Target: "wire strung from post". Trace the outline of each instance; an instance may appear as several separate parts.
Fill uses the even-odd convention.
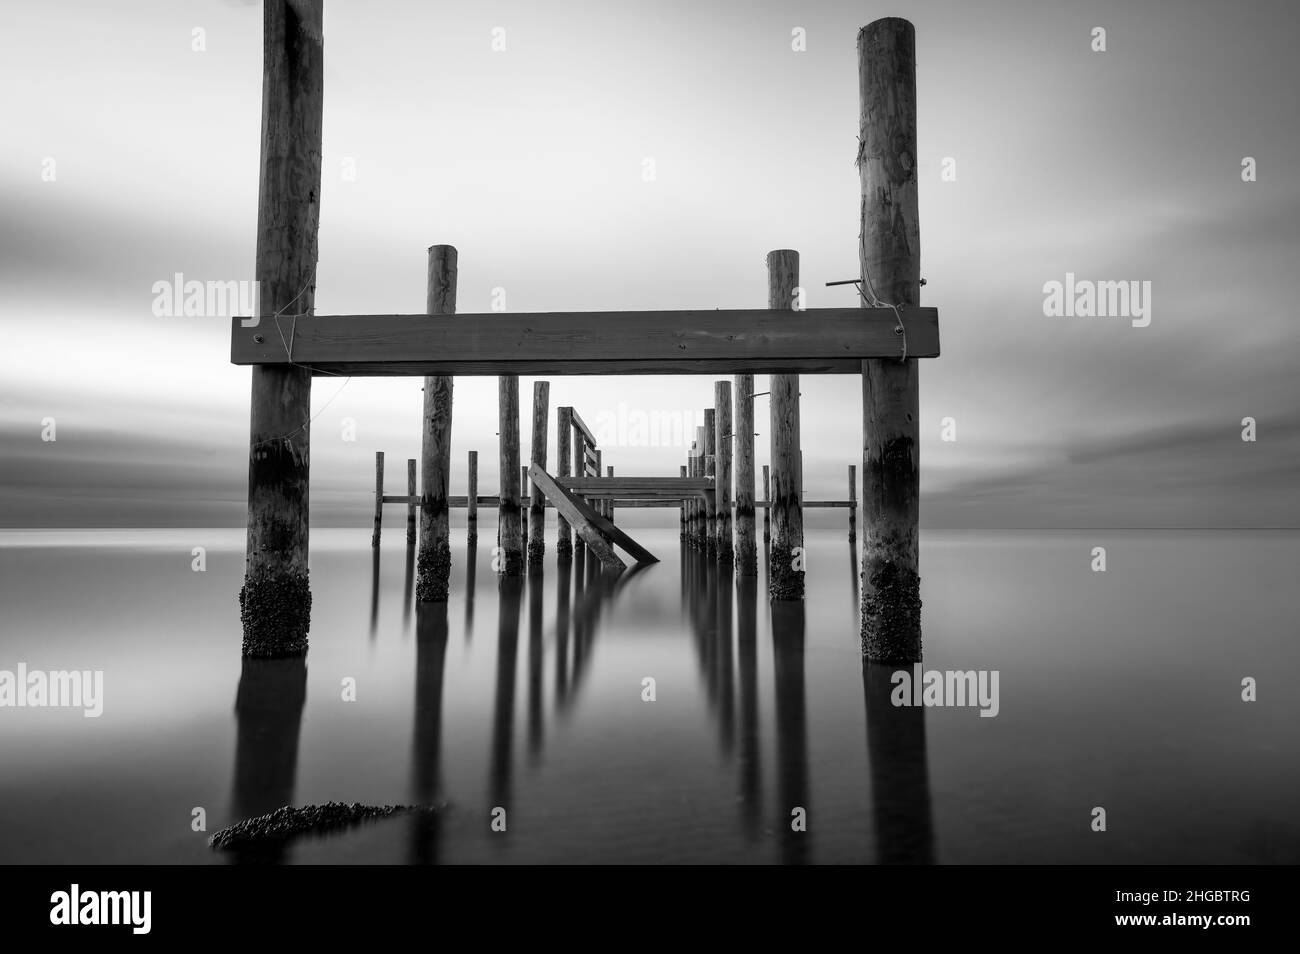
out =
[[[897,322],[896,333],[902,336],[902,352],[898,362],[905,363],[907,359],[907,340],[906,331],[898,305],[881,300],[876,293],[870,278],[870,274],[866,259],[865,236],[865,229],[860,231],[859,242],[860,267],[864,281],[855,283],[862,301],[866,307],[887,307],[893,310]],[[866,289],[862,288],[865,282]]]
[[[286,353],[286,358],[289,365],[305,369],[314,374],[344,376],[338,372],[334,372],[299,363],[293,360],[293,347],[296,331],[296,322],[298,317],[308,316],[309,312],[300,312],[289,315],[284,314],[287,309],[296,303],[314,282],[317,264],[313,264],[312,271],[303,287],[289,302],[273,314],[272,318]],[[256,442],[251,445],[250,450],[267,444],[285,442],[307,428],[318,419],[350,383],[352,377],[348,375],[342,385],[325,403],[316,414],[311,416],[298,427],[286,434]],[[281,318],[291,318],[289,337],[285,339]]]

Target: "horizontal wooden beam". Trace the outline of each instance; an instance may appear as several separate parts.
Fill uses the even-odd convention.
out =
[[[635,496],[619,499],[619,505],[626,507],[664,508],[676,506],[684,496],[696,497],[698,492],[673,496],[660,496],[648,494],[644,496]],[[857,501],[837,500],[802,501],[801,506],[806,509],[811,508],[825,509],[830,508],[845,509],[858,507]],[[469,499],[463,495],[447,497],[449,508],[467,508]],[[405,495],[385,495],[382,503],[407,505],[411,500]],[[478,506],[495,507],[499,505],[499,497],[495,495],[477,497]],[[767,501],[758,500],[754,502],[755,509],[766,509],[768,505]],[[584,496],[601,496],[603,495],[584,492]],[[548,501],[544,501],[544,506],[549,508],[554,506]],[[421,504],[418,496],[412,501],[416,505]]]
[[[455,315],[431,320],[424,315],[314,316],[267,318],[252,327],[243,327],[244,319],[232,318],[232,363],[238,365],[299,364],[318,374],[377,376],[425,375],[592,374],[861,373],[862,359],[901,357],[904,338],[908,357],[925,358],[939,356],[938,314],[935,308],[900,308],[904,334],[898,334],[898,319],[890,308],[807,309],[796,316],[772,310],[725,310]]]

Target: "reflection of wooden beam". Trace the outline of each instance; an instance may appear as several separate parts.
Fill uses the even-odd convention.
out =
[[[863,358],[898,359],[905,339],[909,358],[937,357],[939,353],[938,309],[907,307],[897,317],[891,308],[833,308],[805,310],[793,322],[788,314],[762,310],[696,310],[692,311],[458,315],[430,322],[423,316],[399,315],[298,316],[294,320],[267,318],[247,327],[239,317],[232,319],[232,364],[305,364],[318,372],[365,375],[674,374],[746,372],[860,373]],[[900,319],[906,334],[896,334]]]
[[[558,510],[573,522],[564,508],[569,507],[573,513],[585,520],[602,540],[609,539],[626,551],[639,563],[659,562],[657,558],[605,517],[596,512],[592,507],[560,486],[544,471],[534,465],[529,472],[530,478],[540,486]]]
[[[561,515],[566,519],[586,545],[605,567],[622,571],[626,569],[626,564],[615,554],[609,541],[596,524],[594,511],[559,487],[548,473],[534,465],[529,468],[529,478],[538,486]]]

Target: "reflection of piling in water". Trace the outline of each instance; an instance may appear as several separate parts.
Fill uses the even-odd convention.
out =
[[[237,820],[255,817],[293,803],[301,721],[306,695],[306,663],[302,657],[264,659],[247,657],[243,659],[235,705],[236,723],[236,747],[231,816]],[[241,863],[277,863],[284,860],[285,846],[271,843],[244,846],[231,853],[232,860]]]
[[[930,864],[935,861],[925,730],[925,708],[920,706],[894,706],[890,698],[893,687],[891,677],[897,667],[864,661],[862,667],[866,712],[867,746],[872,792],[874,829],[878,863],[905,864]]]
[[[372,576],[371,605],[369,625],[369,632],[372,640],[376,637],[377,629],[377,623],[379,603],[380,565],[380,547],[374,546],[372,554]]]
[[[739,682],[739,773],[742,820],[747,835],[752,841],[760,830],[761,807],[761,747],[757,669],[756,609],[757,605],[758,582],[755,576],[740,576],[737,580],[736,602],[738,678]]]
[[[559,561],[557,568],[556,615],[555,696],[557,707],[563,706],[568,695],[569,640],[571,622],[570,617],[570,588],[572,584],[573,553],[571,545],[567,558]]]
[[[529,562],[527,570],[528,604],[529,615],[528,624],[529,645],[528,652],[528,733],[530,756],[535,758],[541,751],[544,731],[543,704],[544,644],[543,639],[543,609],[544,601],[542,564],[540,558],[535,562]]]
[[[809,823],[813,823],[809,798],[805,677],[805,622],[804,607],[802,601],[775,601],[770,604],[774,657],[774,670],[778,805],[774,820],[780,840],[782,862],[788,864],[803,864],[810,861],[809,832],[792,830],[793,810],[802,808]]]
[[[729,755],[733,749],[735,729],[734,655],[732,625],[733,609],[732,605],[733,593],[730,574],[721,577],[714,571],[709,573],[710,579],[714,581],[715,597],[715,623],[714,627],[715,667],[718,677],[719,707],[719,734],[723,753]]]
[[[409,630],[413,594],[416,547],[409,544],[406,549],[405,560],[405,568],[403,594],[403,633]]]
[[[493,808],[502,807],[509,811],[511,796],[511,778],[513,755],[514,700],[518,649],[519,617],[522,597],[523,579],[518,576],[502,576],[499,582],[499,613],[496,684],[494,702],[489,788]]]
[[[418,806],[443,802],[441,767],[442,711],[445,662],[449,630],[448,608],[445,602],[419,604],[416,611],[416,669],[412,766],[412,802]],[[440,812],[419,812],[412,816],[411,859],[414,864],[437,864],[442,816]]]
[[[465,639],[467,643],[471,640],[473,628],[474,606],[476,588],[477,550],[477,533],[471,533],[467,541],[466,566],[466,597],[465,620]]]

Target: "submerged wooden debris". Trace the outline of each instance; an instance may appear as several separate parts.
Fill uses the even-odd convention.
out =
[[[307,834],[318,834],[337,831],[368,821],[400,814],[437,812],[434,806],[372,805],[357,803],[328,802],[324,804],[299,807],[283,806],[270,813],[245,820],[218,831],[209,838],[209,846],[217,851],[273,842],[285,842]]]

